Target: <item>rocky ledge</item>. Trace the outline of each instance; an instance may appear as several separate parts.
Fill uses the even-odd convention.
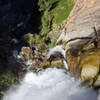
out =
[[[67,21],[64,22],[64,28],[62,31],[62,33],[59,38],[57,42],[57,44],[66,44],[66,54],[68,62],[69,70],[72,75],[77,78],[80,78],[84,83],[85,81],[88,85],[99,86],[100,86],[100,1],[98,0],[77,0],[75,5],[68,18]]]

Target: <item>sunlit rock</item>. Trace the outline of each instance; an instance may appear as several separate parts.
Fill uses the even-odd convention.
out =
[[[63,28],[60,36],[57,42],[57,44],[61,44],[66,43],[66,48],[65,48],[67,56],[68,65],[69,67],[69,71],[73,77],[74,76],[76,78],[81,78],[82,82],[83,81],[89,80],[89,84],[92,85],[95,83],[96,79],[97,78],[99,73],[100,57],[100,39],[97,38],[99,38],[100,30],[100,0],[77,0],[75,5],[69,16],[65,22],[64,23],[64,28]],[[93,28],[94,27],[96,28]]]
[[[100,61],[100,57],[97,55],[90,56],[92,55],[85,57],[82,61],[80,67],[82,68],[81,73],[81,77],[82,81],[91,80],[92,82],[89,83],[92,84],[93,82],[93,79],[98,75],[99,71]]]
[[[65,24],[61,34],[57,42],[58,44],[62,41],[66,41],[66,42],[70,40],[78,37],[79,38],[88,37],[93,38],[95,36],[95,32],[93,28],[94,27],[96,27],[96,29],[98,32],[99,35],[100,33],[99,34],[100,26],[100,4],[99,6],[100,1],[98,0],[77,0],[75,5],[69,16],[64,24]],[[67,43],[66,48],[66,50],[71,49],[78,49],[82,47],[84,45],[90,41],[90,39],[86,38],[88,39],[76,39]]]

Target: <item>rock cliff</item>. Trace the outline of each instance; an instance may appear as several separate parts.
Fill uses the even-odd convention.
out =
[[[65,44],[66,42],[66,48],[65,46],[67,58],[69,67],[69,71],[70,71],[72,75],[78,78],[80,75],[81,80],[83,81],[87,81],[89,82],[88,85],[94,85],[94,83],[100,83],[95,81],[100,79],[99,78],[98,76],[100,71],[100,51],[100,31],[100,0],[77,0],[75,5],[68,18],[67,21],[64,22],[64,27],[62,31],[62,33],[59,38],[57,42],[57,44]]]

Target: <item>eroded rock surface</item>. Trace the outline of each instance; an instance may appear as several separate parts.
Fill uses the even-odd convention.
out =
[[[75,77],[77,78],[81,78],[82,81],[90,80],[89,81],[88,85],[100,85],[99,81],[100,67],[100,43],[99,39],[100,33],[100,0],[77,0],[75,5],[67,20],[67,21],[64,22],[64,28],[62,31],[62,33],[59,38],[57,42],[57,44],[65,44],[66,42],[66,52],[69,68],[70,73]]]
[[[70,15],[65,23],[65,28],[63,30],[61,35],[58,40],[58,44],[61,41],[66,41],[66,42],[70,40],[71,39],[78,37],[94,37],[95,35],[95,33],[93,27],[96,27],[96,30],[99,31],[100,29],[100,23],[99,25],[100,21],[100,1],[98,0],[77,0],[77,1],[71,13],[70,14]],[[68,50],[70,48],[75,48],[75,50],[78,46],[78,48],[82,46],[86,43],[90,41],[90,39],[76,39],[76,40],[68,42],[66,46],[66,50]]]

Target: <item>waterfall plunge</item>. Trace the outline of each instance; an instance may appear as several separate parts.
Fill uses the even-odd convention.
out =
[[[26,74],[22,82],[17,86],[13,86],[8,90],[6,95],[4,96],[2,100],[96,100],[96,94],[93,90],[88,88],[80,87],[80,83],[75,81],[70,75],[66,74],[66,71],[61,69],[52,68],[48,68],[50,69],[47,69],[39,75],[34,74],[36,73],[29,72]]]
[[[6,95],[1,99],[4,100],[96,100],[97,95],[96,94],[93,90],[92,88],[88,88],[82,87],[80,86],[80,82],[75,80],[73,77],[71,77],[69,73],[62,69],[52,68],[48,68],[43,72],[38,75],[36,73],[28,72],[26,74],[22,82],[20,82],[20,84],[16,86],[12,86],[6,93]],[[65,52],[62,46],[57,46],[50,50],[50,51],[47,56],[48,58],[51,55],[56,53],[56,51],[59,52],[66,58]],[[65,63],[65,66],[68,70],[67,63],[63,62]]]
[[[67,70],[68,70],[68,67],[66,57],[66,53],[63,46],[62,45],[58,45],[54,47],[55,48],[50,49],[49,53],[47,55],[47,59],[49,59],[51,55],[52,55],[56,56],[56,52],[58,57],[60,55],[62,55],[64,59],[63,63],[64,61],[64,65]]]

